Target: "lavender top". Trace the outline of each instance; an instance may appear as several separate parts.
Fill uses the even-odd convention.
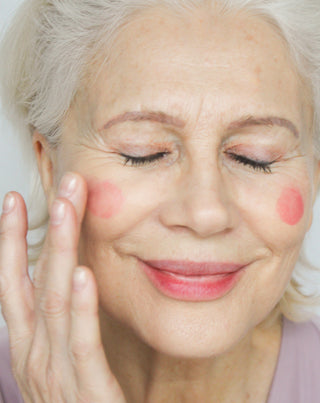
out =
[[[320,403],[320,317],[315,317],[314,320],[303,323],[294,323],[283,317],[283,330],[280,351],[277,365],[268,399],[266,403],[277,403],[281,402],[300,403]],[[10,356],[7,330],[4,328],[0,330],[0,403],[24,403],[16,383],[12,375],[10,367]]]
[[[320,403],[320,317],[315,317],[312,321],[301,323],[295,323],[283,317],[283,330],[280,351],[277,365],[268,399],[266,403],[277,403],[281,402],[300,403]]]

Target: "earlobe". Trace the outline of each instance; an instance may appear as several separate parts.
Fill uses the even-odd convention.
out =
[[[41,179],[42,184],[47,200],[48,206],[52,206],[51,205],[55,196],[54,179],[54,168],[53,151],[47,140],[44,135],[36,131],[33,134],[33,147],[35,155],[37,162],[38,169]]]

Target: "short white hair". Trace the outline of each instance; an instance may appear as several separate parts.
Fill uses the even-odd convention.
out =
[[[101,58],[101,53],[112,49],[112,43],[118,33],[134,14],[149,7],[161,6],[166,7],[178,13],[189,12],[205,4],[217,6],[220,13],[226,13],[243,10],[265,19],[277,29],[285,40],[297,69],[311,92],[314,117],[313,127],[314,151],[316,158],[320,160],[320,0],[111,0],[25,0],[19,8],[1,42],[0,49],[0,94],[3,108],[16,129],[29,165],[31,175],[30,194],[27,204],[29,216],[29,231],[39,230],[42,234],[38,242],[29,242],[29,261],[32,265],[40,254],[48,222],[47,205],[32,147],[32,136],[35,129],[45,136],[53,148],[60,144],[61,126],[64,119],[85,79],[91,64]],[[312,316],[312,307],[320,304],[320,297],[316,292],[312,295],[305,295],[303,291],[303,275],[307,269],[307,264],[297,264],[290,282],[283,296],[272,313],[280,312],[290,319],[296,321],[303,321]],[[309,266],[316,274],[318,270]]]

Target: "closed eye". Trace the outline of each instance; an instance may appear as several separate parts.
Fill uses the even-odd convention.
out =
[[[167,155],[170,153],[166,151],[165,152],[161,152],[154,154],[142,157],[136,157],[130,156],[123,154],[120,155],[125,158],[125,162],[124,165],[126,165],[130,163],[131,166],[140,166],[154,163],[155,162],[162,159]]]
[[[261,171],[265,173],[272,173],[271,166],[275,161],[270,162],[268,161],[258,161],[250,159],[242,155],[237,154],[233,153],[227,152],[228,156],[233,160],[243,165],[248,166],[254,170]],[[161,152],[154,154],[142,157],[135,157],[123,154],[120,155],[125,158],[124,166],[129,164],[132,166],[141,166],[153,163],[164,158],[164,157],[170,153],[166,151],[165,152]]]
[[[233,160],[243,165],[251,167],[254,170],[261,171],[268,174],[272,173],[271,167],[272,165],[275,161],[270,161],[272,162],[266,161],[258,161],[250,159],[242,155],[227,152],[228,156]]]

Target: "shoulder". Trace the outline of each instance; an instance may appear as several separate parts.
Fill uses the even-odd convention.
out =
[[[282,339],[277,366],[275,373],[268,403],[272,403],[282,401],[290,401],[291,403],[320,402],[320,385],[319,381],[320,367],[320,317],[315,317],[307,322],[297,323],[289,320],[284,317],[283,320]]]
[[[9,338],[7,328],[0,328],[0,403],[23,403],[23,400],[20,394],[18,387],[14,378],[12,374],[11,368],[11,364],[9,342]]]

